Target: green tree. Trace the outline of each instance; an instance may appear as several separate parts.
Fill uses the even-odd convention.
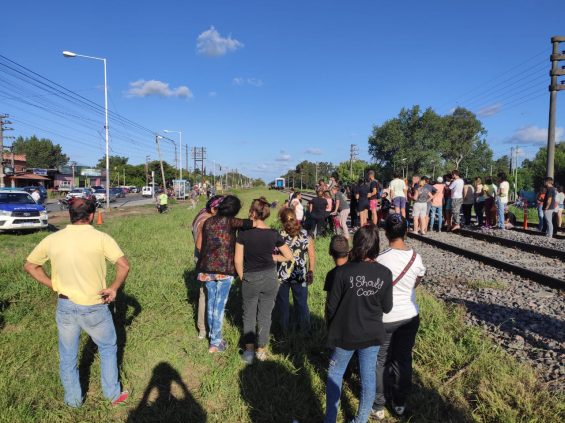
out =
[[[486,132],[481,123],[472,112],[464,108],[459,107],[450,115],[443,116],[443,125],[444,132],[441,147],[442,157],[448,166],[453,165],[455,169],[459,169],[460,165],[463,160],[472,156],[474,151],[484,147],[484,138]]]
[[[127,157],[110,155],[109,162],[109,167],[111,170],[117,168],[122,168],[128,164],[129,158]],[[101,169],[105,169],[106,167],[106,155],[105,155],[101,158],[100,158],[96,165],[96,168]]]
[[[369,163],[365,161],[361,160],[357,160],[352,163],[348,161],[341,162],[337,167],[333,175],[336,179],[342,183],[348,184],[357,181],[360,177],[364,177],[366,171],[369,167]]]
[[[530,176],[530,177],[533,182],[531,187],[537,190],[543,185],[543,181],[546,175],[547,157],[547,147],[541,147],[532,160],[525,159],[522,163],[522,168],[525,174]],[[554,179],[557,185],[565,185],[565,141],[560,141],[556,146],[555,150],[554,175]]]
[[[34,135],[28,138],[18,137],[13,144],[13,152],[16,154],[26,154],[27,166],[31,168],[44,168],[53,169],[68,163],[69,159],[62,151],[62,147],[58,144],[54,144],[50,139],[40,138]]]

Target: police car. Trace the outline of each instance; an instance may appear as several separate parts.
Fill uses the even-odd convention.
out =
[[[29,193],[20,189],[12,188],[0,188],[0,231],[27,230],[43,229],[48,227],[48,215],[44,206],[35,202]]]

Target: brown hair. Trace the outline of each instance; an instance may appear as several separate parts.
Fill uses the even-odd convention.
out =
[[[263,196],[258,199],[254,199],[250,207],[249,212],[251,217],[254,213],[256,219],[264,221],[270,216],[270,205]]]
[[[296,217],[294,210],[290,208],[282,208],[279,214],[279,218],[282,225],[285,231],[289,236],[294,237],[298,236],[301,230],[301,226]]]

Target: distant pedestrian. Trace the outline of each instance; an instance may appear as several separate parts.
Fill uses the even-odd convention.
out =
[[[242,282],[243,314],[243,335],[245,347],[242,358],[246,364],[252,364],[255,358],[261,361],[266,360],[271,323],[271,316],[279,286],[276,270],[276,262],[293,261],[292,253],[280,234],[266,225],[265,220],[270,216],[270,206],[268,202],[261,198],[253,200],[250,209],[249,214],[256,227],[247,231],[243,231],[238,235],[235,252],[235,264],[238,276]],[[272,255],[276,247],[281,254]]]
[[[327,213],[326,211],[328,203],[327,202],[323,195],[323,191],[318,190],[315,197],[310,201],[309,208],[311,223],[310,233],[313,238],[315,238],[324,234],[326,226],[326,221]]]
[[[419,326],[419,310],[416,301],[415,290],[425,273],[425,268],[419,254],[405,244],[406,232],[406,221],[400,214],[393,214],[388,217],[385,223],[385,232],[390,246],[377,257],[377,262],[385,266],[392,272],[393,298],[393,306],[391,310],[382,315],[385,332],[385,338],[378,353],[376,397],[373,406],[373,415],[380,420],[384,419],[385,391],[390,391],[393,407],[398,416],[404,415],[408,395],[412,385],[412,351]]]
[[[303,223],[304,215],[304,207],[302,203],[302,195],[300,191],[296,191],[294,195],[294,197],[290,202],[289,207],[294,210],[297,221],[302,224]]]
[[[556,188],[557,192],[556,198],[557,206],[557,229],[561,228],[562,224],[564,207],[565,207],[565,198],[564,187],[561,185]]]
[[[436,190],[432,197],[430,213],[430,221],[429,230],[432,231],[435,223],[436,215],[438,220],[438,232],[441,232],[443,221],[443,207],[445,188],[445,184],[443,183],[443,179],[440,175],[433,186]]]
[[[379,190],[379,182],[375,178],[375,174],[374,170],[369,170],[368,174],[369,184],[369,209],[371,214],[370,219],[374,225],[378,225],[378,212]]]
[[[330,242],[329,249],[329,253],[333,260],[335,265],[335,267],[327,273],[324,284],[324,290],[326,293],[326,299],[324,316],[327,322],[327,310],[328,298],[333,285],[335,274],[339,267],[347,263],[350,249],[348,240],[343,235],[334,235]]]
[[[64,402],[71,407],[79,407],[83,401],[77,361],[81,329],[85,331],[97,346],[101,364],[101,385],[104,396],[114,405],[124,402],[128,397],[128,391],[121,391],[117,361],[117,340],[116,331],[108,305],[116,299],[117,292],[126,280],[129,270],[129,264],[122,251],[114,239],[91,226],[96,208],[95,201],[76,198],[69,207],[71,225],[44,238],[35,248],[27,258],[24,268],[34,279],[56,292],[58,296],[56,318],[59,342],[59,362],[60,376],[64,391]],[[106,259],[116,266],[115,279],[108,288],[106,280]],[[51,265],[51,276],[45,273],[43,266],[49,260]]]
[[[360,224],[361,228],[367,224],[369,207],[369,202],[370,190],[369,183],[363,179],[360,178],[357,185],[356,190],[357,207],[357,211],[359,215]]]
[[[459,170],[453,170],[451,174],[453,179],[449,187],[451,193],[452,215],[452,219],[454,224],[451,228],[452,231],[460,229],[461,215],[461,209],[463,201],[463,195],[464,181],[461,179]]]
[[[464,225],[469,226],[471,225],[472,210],[475,203],[475,188],[467,178],[464,181],[462,210],[463,208]]]
[[[348,241],[350,237],[349,230],[347,224],[347,219],[350,213],[350,208],[349,203],[344,193],[341,192],[338,185],[333,185],[332,192],[334,196],[335,208],[333,211],[338,217],[340,227],[338,232],[342,234]]]
[[[480,177],[476,177],[474,183],[475,197],[474,206],[475,214],[477,218],[477,223],[479,227],[483,227],[484,223],[484,208],[486,197],[484,190],[484,186]]]
[[[496,184],[494,184],[492,176],[487,176],[483,188],[485,199],[484,205],[485,217],[485,228],[489,229],[495,227],[496,223],[496,206],[497,188]]]
[[[536,201],[538,217],[538,229],[541,233],[544,229],[544,206],[547,189],[545,186],[542,186],[536,197]]]
[[[31,195],[32,199],[38,204],[42,203],[41,202],[41,195],[38,189],[34,189]]]
[[[294,261],[285,261],[277,264],[278,278],[280,282],[275,304],[275,313],[279,318],[279,324],[284,334],[289,330],[290,318],[290,310],[289,295],[292,290],[296,326],[304,333],[308,332],[310,328],[310,314],[308,304],[308,288],[314,281],[313,277],[316,259],[314,242],[300,225],[293,210],[288,208],[280,210],[279,219],[283,227],[281,234],[286,245],[291,251]]]
[[[332,349],[329,365],[326,389],[326,413],[324,422],[332,423],[336,422],[344,373],[353,355],[357,352],[361,385],[359,405],[354,421],[358,423],[367,423],[376,391],[376,364],[379,347],[385,340],[386,335],[382,321],[383,315],[392,309],[392,276],[390,270],[374,261],[379,254],[379,235],[377,226],[369,225],[360,228],[355,234],[349,262],[338,268],[333,275],[327,303],[327,317],[328,325],[327,346]]]
[[[168,211],[168,197],[165,191],[161,190],[159,195],[157,198],[158,210],[160,214],[164,213]]]
[[[427,204],[432,200],[433,196],[430,189],[422,178],[419,182],[417,187],[413,189],[412,198],[414,201],[412,213],[414,225],[414,232],[424,235],[427,233],[427,223],[426,219],[427,211]]]
[[[498,190],[496,199],[497,217],[497,224],[499,229],[504,230],[504,209],[508,206],[510,185],[506,179],[506,175],[503,171],[498,174]]]
[[[389,186],[391,194],[391,198],[392,204],[396,213],[401,213],[406,218],[406,213],[407,193],[408,189],[405,182],[398,173],[394,175],[394,179],[391,181]]]
[[[444,219],[446,226],[446,230],[449,231],[451,230],[452,222],[452,206],[451,191],[449,187],[451,185],[452,179],[451,174],[444,174],[443,178],[445,186],[444,195]]]
[[[549,177],[545,177],[544,184],[546,188],[546,192],[543,205],[544,217],[544,224],[546,228],[546,236],[551,238],[554,234],[553,227],[553,216],[557,211],[557,199],[556,201],[557,192],[553,185],[553,178]]]

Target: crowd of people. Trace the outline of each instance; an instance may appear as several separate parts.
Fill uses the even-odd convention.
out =
[[[462,178],[458,169],[433,180],[427,176],[412,175],[410,181],[397,173],[390,182],[380,182],[375,177],[375,171],[369,170],[366,179],[361,178],[354,184],[341,184],[333,179],[327,184],[321,179],[316,186],[316,197],[309,202],[306,213],[304,213],[301,193],[292,189],[287,205],[293,208],[312,237],[329,231],[349,237],[351,233],[370,222],[377,225],[392,211],[406,217],[410,231],[424,235],[429,231],[456,231],[461,228],[474,226],[484,229],[508,230],[516,226],[516,217],[510,208],[510,186],[505,173],[501,172],[496,177],[488,176],[484,178],[477,177],[472,180]],[[537,205],[539,220],[538,229],[549,237],[553,237],[562,224],[565,193],[562,185],[554,186],[553,178],[547,177],[537,197]],[[517,198],[515,202],[516,207],[527,211],[525,199]]]
[[[240,358],[248,365],[268,359],[272,320],[279,324],[283,336],[292,329],[306,335],[311,330],[308,291],[313,282],[316,263],[315,238],[325,233],[328,227],[334,230],[328,251],[336,266],[325,276],[327,337],[326,345],[330,351],[326,389],[326,422],[336,422],[344,374],[354,354],[358,357],[361,390],[355,422],[366,422],[370,416],[384,420],[386,403],[399,416],[404,415],[412,381],[412,353],[419,325],[419,314],[415,291],[426,271],[422,257],[404,242],[409,229],[424,234],[430,229],[453,230],[470,224],[473,208],[480,226],[506,228],[509,186],[504,174],[499,174],[496,186],[491,177],[466,182],[456,170],[433,181],[426,177],[413,177],[410,183],[398,176],[387,184],[380,184],[372,170],[358,184],[342,186],[332,178],[327,184],[320,180],[314,197],[305,208],[301,193],[293,190],[281,208],[262,197],[252,200],[245,220],[237,217],[242,207],[240,199],[233,195],[212,195],[191,223],[199,291],[197,319],[198,339],[207,340],[210,355],[229,350],[222,331],[225,309],[235,277],[241,281],[243,327]],[[73,407],[81,406],[83,399],[78,374],[77,359],[80,331],[84,330],[99,347],[101,362],[101,385],[105,396],[115,405],[125,401],[129,395],[118,382],[116,333],[108,307],[125,281],[129,270],[129,264],[117,243],[109,236],[91,227],[96,206],[90,199],[77,199],[69,207],[71,224],[41,241],[27,258],[24,268],[36,280],[58,293],[56,318],[59,338],[60,375],[65,394],[65,403]],[[541,202],[545,220],[552,220],[563,206],[563,190],[553,188],[553,180],[547,177]],[[106,259],[116,265],[116,275],[110,286],[106,284]],[[266,222],[273,210],[277,210],[281,230],[272,229]],[[389,246],[380,252],[379,225],[383,227]],[[289,296],[292,291],[295,318],[290,318]],[[42,266],[51,261],[51,275],[47,274]],[[410,203],[413,222],[411,229],[408,221]],[[553,227],[547,222],[549,235]]]

